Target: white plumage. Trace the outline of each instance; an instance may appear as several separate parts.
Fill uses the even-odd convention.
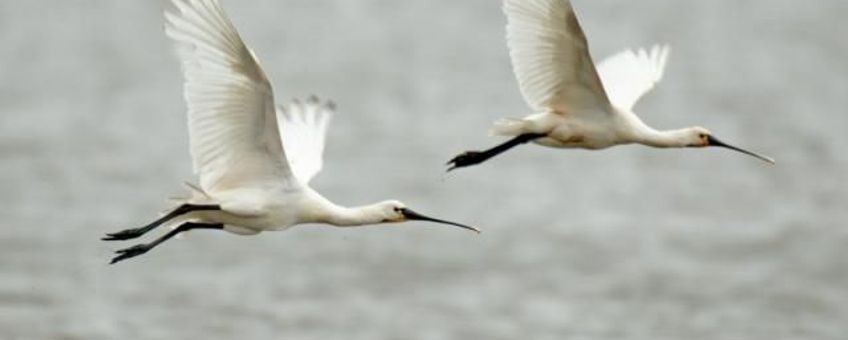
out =
[[[504,2],[504,10],[508,17],[507,34],[507,44],[509,48],[515,74],[526,101],[537,113],[552,110],[561,111],[573,111],[600,106],[607,101],[602,85],[592,64],[586,39],[568,1],[525,0],[516,0]]]
[[[503,10],[507,18],[506,37],[514,72],[524,98],[534,113],[521,119],[506,118],[496,121],[492,130],[497,135],[515,137],[504,143],[485,151],[469,151],[459,155],[448,162],[449,170],[479,164],[513,147],[529,142],[551,147],[564,148],[602,149],[621,144],[638,143],[655,147],[695,147],[718,146],[745,153],[772,163],[772,159],[723,143],[704,128],[694,127],[669,131],[658,131],[648,126],[632,112],[633,105],[662,78],[669,53],[668,46],[656,46],[650,50],[625,51],[608,58],[596,68],[590,53],[587,40],[570,2],[566,0],[504,0]]]
[[[284,147],[290,166],[295,177],[302,183],[309,183],[314,176],[322,169],[323,161],[324,143],[328,127],[335,110],[335,104],[331,102],[321,103],[318,98],[313,96],[304,103],[297,100],[293,101],[284,107],[279,107],[277,111],[277,117],[280,127]]]
[[[271,85],[256,56],[244,43],[217,0],[171,0],[174,9],[165,13],[167,35],[176,43],[185,78],[184,92],[188,108],[190,147],[195,171],[200,180],[200,188],[192,187],[192,196],[165,216],[143,227],[108,234],[104,239],[109,241],[134,239],[164,224],[178,225],[175,229],[152,242],[120,250],[112,263],[143,254],[159,244],[182,232],[195,229],[218,229],[240,234],[254,234],[270,230],[282,230],[294,225],[308,223],[322,223],[340,226],[356,226],[417,220],[447,224],[480,232],[475,228],[418,214],[397,201],[387,201],[351,209],[334,204],[309,187],[308,183],[321,170],[325,136],[335,106],[312,97],[304,103],[297,101],[276,109]]]
[[[638,51],[626,50],[605,59],[598,66],[598,72],[610,101],[615,107],[621,110],[630,111],[639,99],[646,94],[662,79],[671,48],[666,45],[656,45],[649,51],[640,48]]]
[[[277,125],[273,94],[271,86],[253,53],[245,46],[236,30],[226,17],[217,1],[190,1],[174,0],[175,12],[166,12],[165,32],[176,44],[182,64],[185,79],[184,94],[188,108],[190,144],[195,172],[199,175],[201,187],[210,194],[236,188],[256,182],[285,178],[290,176]]]

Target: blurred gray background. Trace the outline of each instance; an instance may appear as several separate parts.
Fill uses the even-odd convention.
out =
[[[251,237],[199,231],[118,266],[107,266],[113,250],[134,244],[99,242],[102,233],[141,225],[156,217],[168,196],[182,192],[181,181],[192,180],[179,66],[162,31],[162,1],[0,1],[0,335],[2,339],[708,339],[843,339],[848,333],[848,115],[848,25],[846,0],[574,1],[597,60],[623,48],[666,42],[674,47],[664,82],[636,107],[646,121],[660,129],[704,125],[726,140],[777,157],[777,167],[723,150],[665,151],[626,146],[602,152],[564,151],[525,146],[485,165],[443,177],[443,162],[462,150],[491,146],[499,140],[486,134],[493,119],[529,113],[515,85],[504,41],[504,19],[496,0],[292,0],[222,1],[241,33],[262,59],[280,102],[314,93],[338,102],[340,110],[330,129],[325,168],[313,185],[337,203],[357,205],[394,197],[419,210],[483,227],[481,235],[420,223],[342,230],[312,225]]]

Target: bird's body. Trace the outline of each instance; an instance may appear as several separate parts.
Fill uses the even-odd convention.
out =
[[[501,135],[510,136],[517,136],[525,134],[544,134],[544,137],[534,139],[531,143],[554,148],[568,148],[603,149],[619,144],[623,140],[622,135],[626,130],[619,127],[627,126],[624,121],[619,121],[619,117],[611,117],[611,119],[597,119],[595,115],[576,115],[572,118],[568,118],[564,115],[553,112],[545,112],[531,115],[521,120],[499,122],[496,127]]]
[[[562,148],[604,149],[617,145],[636,143],[659,148],[720,146],[740,151],[770,162],[774,160],[726,144],[713,137],[707,129],[696,127],[666,131],[655,130],[643,122],[631,109],[662,78],[669,51],[668,46],[656,46],[649,50],[625,51],[608,58],[596,67],[590,54],[587,41],[569,0],[504,0],[504,11],[508,19],[507,40],[514,71],[525,100],[535,112],[521,119],[503,119],[496,122],[492,130],[495,135],[514,137],[509,141],[486,151],[470,151],[457,156],[448,163],[452,169],[479,164],[513,147],[529,142],[549,147]]]
[[[669,147],[686,147],[688,142],[686,133],[682,130],[658,131],[645,124],[641,119],[632,112],[611,108],[612,113],[608,112],[601,112],[586,114],[577,113],[573,115],[551,112],[534,114],[519,120],[506,120],[498,122],[493,130],[497,134],[507,136],[517,136],[525,134],[544,134],[545,136],[533,140],[532,143],[553,148],[577,148],[595,150],[600,150],[619,145],[637,143],[660,148]]]
[[[186,204],[201,206],[206,205],[219,205],[221,210],[199,210],[186,215],[184,219],[225,224],[223,230],[243,235],[257,234],[264,231],[281,231],[300,224],[327,224],[341,227],[377,224],[401,218],[385,208],[391,206],[404,206],[398,201],[387,201],[372,205],[359,207],[346,207],[335,204],[308,186],[297,188],[271,187],[263,189],[238,189],[217,194],[213,197],[189,200]]]
[[[111,241],[136,238],[162,225],[175,225],[175,229],[150,243],[119,250],[112,263],[143,254],[157,245],[182,232],[195,229],[215,229],[246,235],[275,230],[283,230],[298,224],[319,223],[341,226],[357,226],[418,220],[448,224],[480,232],[475,228],[421,215],[407,208],[403,203],[391,200],[361,207],[349,208],[335,204],[308,186],[308,182],[321,170],[325,135],[335,104],[320,102],[315,96],[305,102],[295,101],[284,107],[276,107],[271,85],[254,52],[246,46],[217,0],[171,0],[175,10],[166,11],[166,34],[177,44],[185,79],[184,93],[188,108],[190,148],[195,171],[199,178],[199,186],[191,185],[190,197],[178,201],[178,207],[161,218],[143,227],[108,234],[104,239]]]

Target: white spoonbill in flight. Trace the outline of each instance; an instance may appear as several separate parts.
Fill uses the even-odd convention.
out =
[[[447,224],[479,232],[477,228],[418,214],[400,202],[391,200],[361,207],[351,208],[336,205],[309,187],[308,183],[321,169],[325,135],[334,106],[331,102],[323,104],[314,97],[304,103],[296,102],[276,109],[271,86],[255,55],[244,43],[217,0],[172,0],[174,9],[166,12],[166,33],[177,45],[185,76],[184,93],[188,108],[190,149],[195,171],[199,177],[200,187],[192,186],[192,196],[179,203],[179,207],[146,226],[108,234],[102,239],[109,241],[134,239],[164,224],[177,227],[149,243],[118,250],[112,264],[144,253],[181,232],[197,229],[222,230],[238,234],[249,235],[272,230],[283,230],[296,224],[323,223],[338,226],[358,226],[419,220]]]
[[[521,119],[503,119],[496,122],[493,129],[494,134],[513,138],[493,148],[483,151],[469,151],[459,155],[448,162],[448,171],[481,163],[516,146],[530,142],[554,148],[580,148],[596,150],[623,144],[637,143],[660,148],[706,147],[711,146],[727,148],[750,155],[773,164],[774,159],[724,143],[703,127],[693,127],[668,131],[658,131],[645,124],[632,111],[633,105],[661,79],[669,51],[667,46],[656,46],[650,50],[624,51],[605,60],[596,68],[590,55],[587,41],[569,0],[505,0],[503,9],[507,17],[507,41],[514,71],[524,97],[535,113]]]

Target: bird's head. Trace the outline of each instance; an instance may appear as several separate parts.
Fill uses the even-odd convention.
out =
[[[709,146],[709,137],[711,136],[711,132],[707,129],[702,127],[693,127],[685,130],[686,147],[705,147]]]
[[[708,129],[701,127],[692,127],[684,131],[685,135],[685,146],[698,148],[707,147],[720,147],[725,148],[745,154],[759,159],[768,163],[775,164],[775,159],[750,151],[726,143],[713,136],[712,134]]]
[[[426,216],[409,209],[406,205],[398,201],[391,200],[378,203],[376,206],[378,211],[383,217],[382,223],[397,223],[411,221],[425,221],[449,225],[467,229],[475,232],[480,233],[480,230],[474,227],[454,222],[449,221]]]

